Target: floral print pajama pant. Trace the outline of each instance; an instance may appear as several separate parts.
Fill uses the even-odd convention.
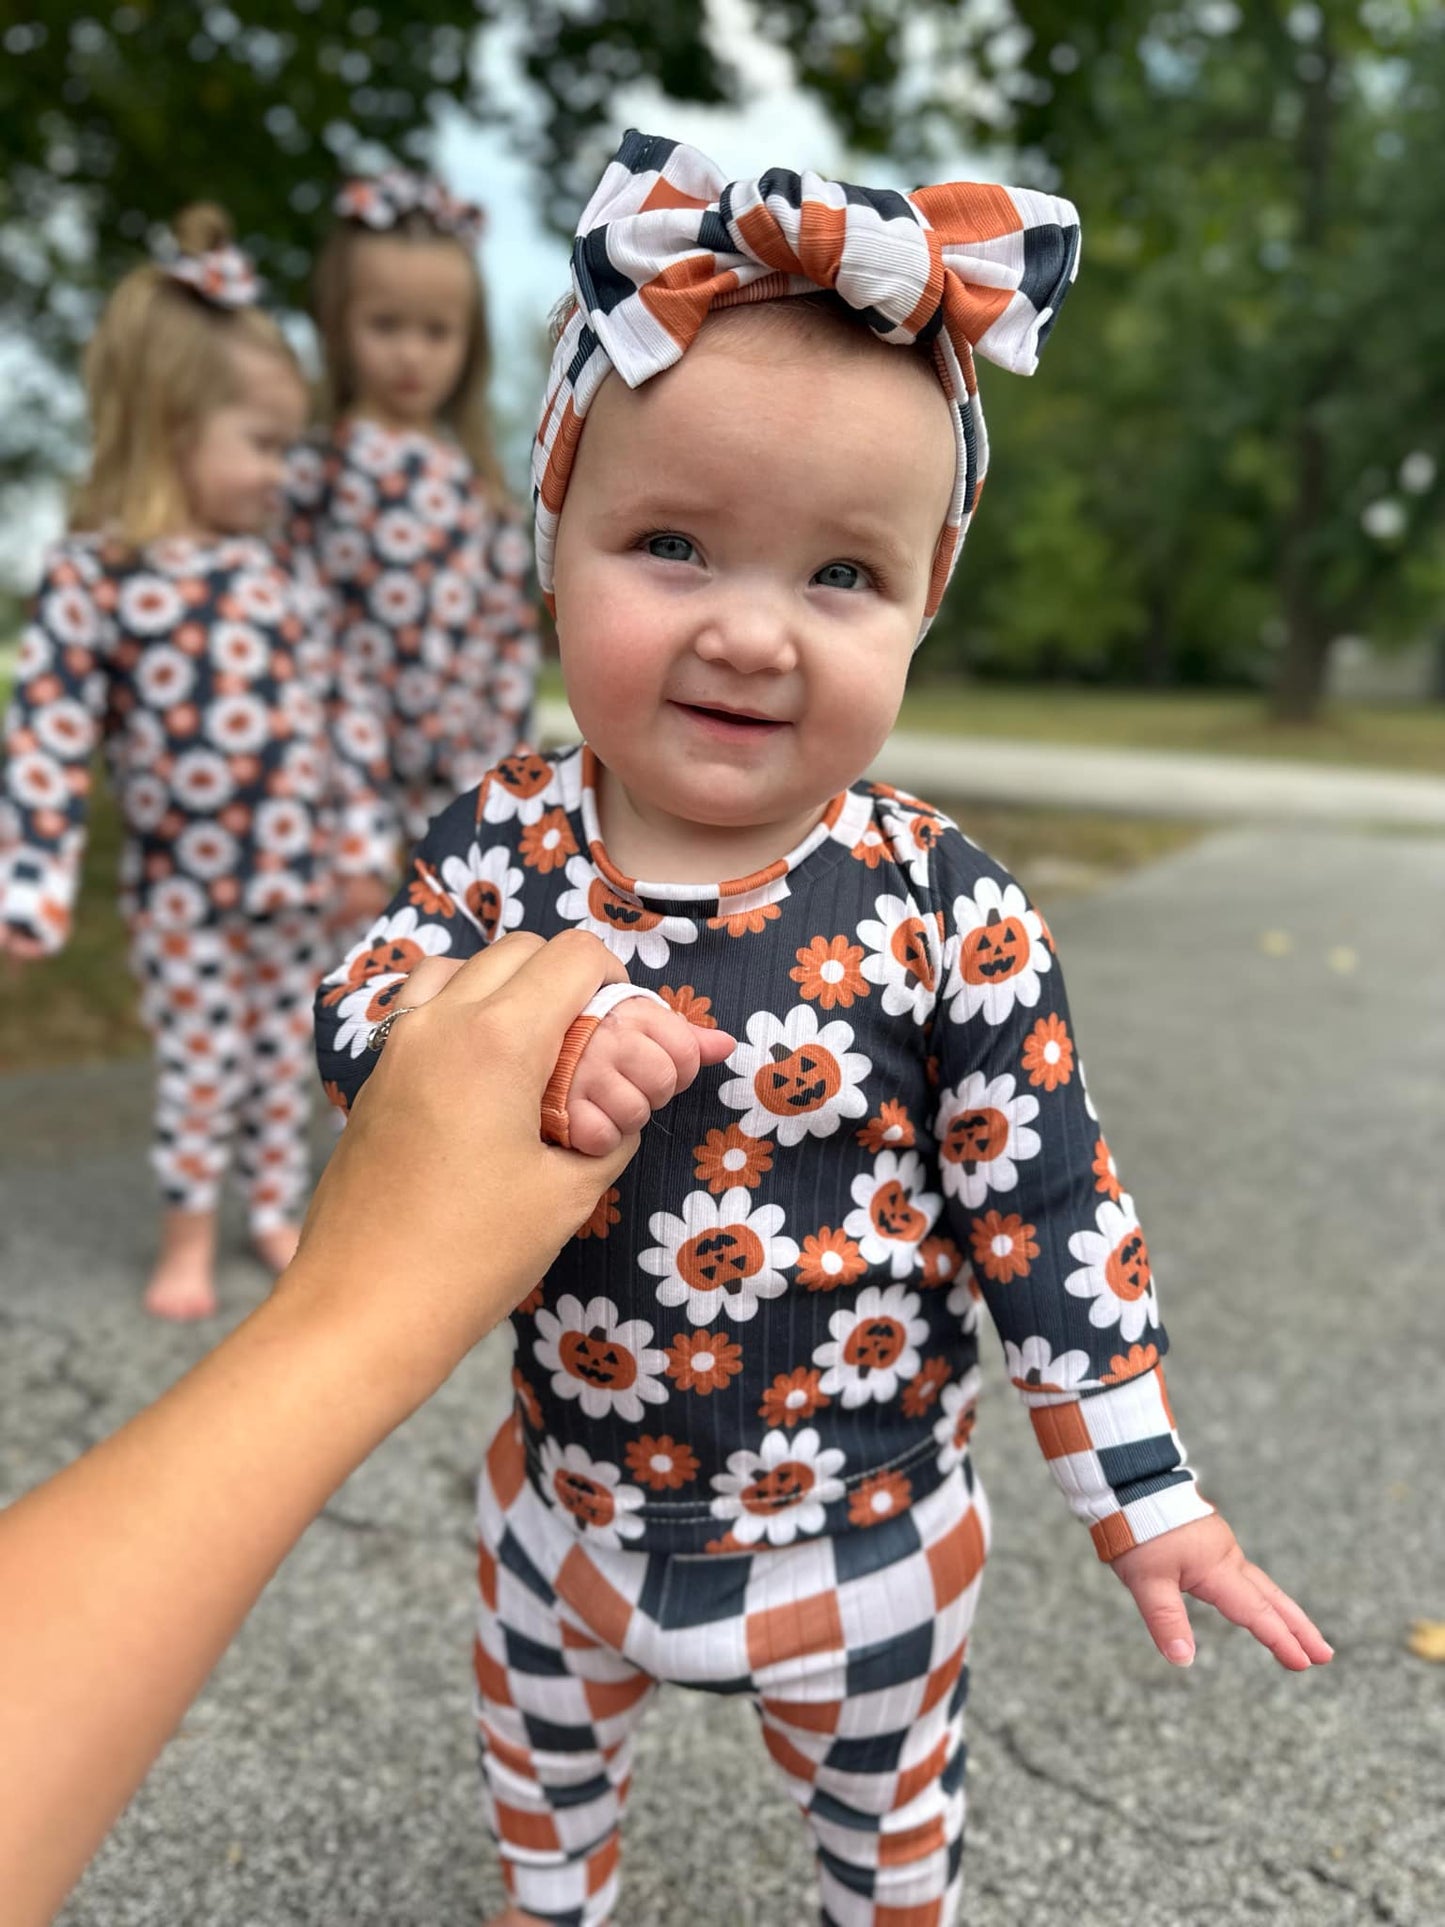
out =
[[[949,1927],[959,1906],[964,1820],[966,1649],[988,1543],[987,1504],[966,1463],[911,1510],[872,1527],[756,1554],[672,1556],[632,1550],[580,1534],[530,1484],[516,1418],[509,1418],[491,1444],[478,1489],[480,1603],[475,1651],[476,1707],[488,1812],[512,1904],[560,1927],[599,1927],[611,1917],[618,1890],[619,1828],[639,1725],[659,1680],[751,1697],[764,1740],[812,1834],[820,1877],[824,1927]]]
[[[259,1234],[299,1216],[309,1184],[308,1123],[313,1076],[311,1003],[330,953],[322,922],[314,912],[299,910],[262,918],[231,918],[193,929],[163,930],[142,916],[131,923],[129,955],[141,989],[141,1016],[155,1044],[158,1071],[152,1161],[166,1205],[197,1211],[213,1209],[233,1150],[245,1191],[250,1229]]]

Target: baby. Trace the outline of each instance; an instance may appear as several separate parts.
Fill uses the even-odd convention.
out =
[[[1296,1670],[1331,1655],[1304,1613],[1245,1558],[1187,1469],[1159,1365],[1165,1347],[1144,1238],[1088,1098],[1050,933],[1013,880],[932,807],[862,777],[895,721],[911,657],[942,595],[987,464],[972,351],[1028,373],[1078,262],[1077,214],[1065,200],[991,185],[953,184],[902,196],[780,171],[730,184],[690,148],[629,133],[583,217],[536,455],[538,554],[583,746],[551,759],[519,752],[433,823],[402,896],[324,985],[317,1007],[322,1073],[344,1101],[358,1090],[386,1028],[479,946],[514,928],[598,933],[646,995],[607,993],[573,1035],[544,1113],[555,1134],[594,1150],[642,1122],[690,1048],[709,1066],[645,1136],[636,1160],[516,1314],[516,1408],[494,1437],[481,1480],[477,1708],[489,1805],[511,1902],[503,1922],[603,1923],[616,1902],[619,1821],[637,1728],[658,1680],[747,1696],[816,1846],[824,1920],[840,1927],[936,1927],[955,1918],[961,1884],[966,1647],[988,1543],[988,1511],[971,1463],[980,1299],[987,1304],[1050,1470],[1173,1662],[1193,1656],[1182,1590],[1212,1602]]]

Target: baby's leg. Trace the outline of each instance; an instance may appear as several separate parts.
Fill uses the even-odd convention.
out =
[[[259,1256],[278,1272],[294,1254],[310,1181],[308,1127],[314,1072],[312,1049],[312,999],[325,965],[324,931],[320,919],[308,912],[294,912],[237,926],[233,957],[245,1010],[244,1094],[241,1098],[237,1158],[246,1186],[250,1233]]]
[[[213,928],[165,932],[140,919],[130,929],[130,959],[141,989],[141,1015],[156,1047],[157,1075],[152,1161],[165,1203],[160,1252],[145,1293],[145,1305],[154,1315],[185,1320],[215,1313],[214,1264],[217,1196],[228,1158],[240,1045],[240,1027],[227,975],[221,933]]]
[[[570,1542],[569,1569],[586,1556],[567,1528],[554,1521],[526,1480],[516,1420],[508,1419],[490,1447],[478,1489],[479,1601],[475,1647],[476,1713],[487,1816],[498,1846],[511,1908],[488,1927],[524,1927],[533,1920],[563,1927],[601,1927],[611,1918],[618,1889],[619,1823],[629,1789],[635,1738],[656,1683],[605,1642],[554,1590],[558,1545]],[[598,1575],[597,1594],[610,1590]]]
[[[825,1927],[952,1927],[961,1897],[964,1808],[966,1649],[986,1551],[986,1514],[973,1501],[960,1472],[906,1513],[833,1540],[839,1650],[835,1663],[820,1667],[816,1651],[773,1667],[755,1667],[765,1741],[815,1839]]]

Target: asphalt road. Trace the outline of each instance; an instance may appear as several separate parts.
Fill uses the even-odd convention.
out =
[[[1445,1672],[1406,1651],[1410,1621],[1445,1617],[1445,1543],[1440,1509],[1445,1100],[1445,839],[1245,830],[1215,837],[1054,914],[1095,1096],[1151,1237],[1170,1333],[1173,1402],[1206,1485],[1253,1554],[1308,1606],[1338,1648],[1333,1667],[1287,1677],[1242,1635],[1199,1617],[1200,1657],[1183,1675],[1156,1659],[1128,1600],[1056,1498],[995,1359],[976,1453],[994,1502],[996,1541],[974,1640],[967,1927],[1156,1927],[1445,1923]],[[70,1927],[474,1927],[501,1898],[495,1861],[478,1822],[468,1711],[471,1471],[505,1393],[506,1346],[493,1340],[354,1479],[304,1538],[61,1919]],[[151,1237],[144,1066],[0,1079],[0,1491],[13,1496],[158,1392],[215,1334],[148,1323],[135,1308]],[[665,1694],[646,1733],[628,1826],[619,1927],[794,1927],[815,1918],[805,1840],[741,1702]],[[222,1278],[228,1317],[257,1301],[265,1282],[239,1257]]]

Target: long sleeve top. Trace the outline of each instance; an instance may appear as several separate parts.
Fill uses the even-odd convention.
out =
[[[862,1530],[920,1499],[966,1457],[976,1401],[979,1309],[986,1304],[1051,1470],[1105,1558],[1208,1511],[1185,1461],[1159,1367],[1166,1345],[1144,1236],[1086,1089],[1051,934],[1016,882],[939,812],[894,790],[863,782],[838,795],[799,847],[758,874],[719,885],[655,885],[621,874],[600,841],[592,752],[580,748],[550,759],[521,751],[435,820],[393,905],[324,982],[316,1003],[319,1064],[334,1100],[349,1102],[377,1060],[365,1044],[423,956],[465,957],[514,927],[548,936],[575,926],[599,935],[640,983],[696,1023],[726,1026],[739,1046],[658,1115],[629,1168],[515,1314],[517,1397],[533,1481],[586,1535],[643,1549],[693,1554]]]
[[[258,916],[325,901],[335,874],[389,874],[394,858],[390,816],[381,799],[381,739],[374,719],[347,696],[339,675],[323,596],[308,561],[251,536],[167,539],[138,551],[96,534],[75,534],[51,550],[22,642],[4,731],[5,759],[0,774],[0,921],[55,951],[66,941],[77,888],[93,752],[103,745],[125,832],[121,865],[122,908],[173,928],[195,927],[229,914]]]
[[[489,505],[470,459],[455,443],[418,431],[398,431],[362,421],[340,423],[326,442],[293,450],[288,477],[288,536],[310,550],[336,604],[340,648],[384,726],[392,781],[399,791],[469,788],[518,742],[529,719],[539,660],[536,609],[528,590],[529,543],[515,513]]]

